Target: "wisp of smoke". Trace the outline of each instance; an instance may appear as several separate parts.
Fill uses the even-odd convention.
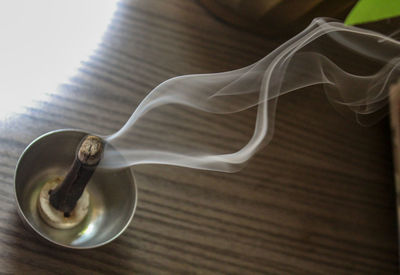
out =
[[[146,96],[123,127],[115,133],[104,138],[118,153],[108,145],[101,166],[105,168],[118,168],[140,164],[162,164],[228,172],[238,171],[260,148],[271,140],[274,126],[274,115],[278,97],[304,87],[319,84],[334,107],[350,109],[360,123],[365,115],[376,113],[387,104],[389,85],[399,78],[400,72],[400,42],[390,37],[368,30],[344,25],[339,22],[318,17],[303,31],[254,64],[234,71],[210,74],[184,75],[167,80],[156,87]],[[253,122],[249,118],[248,109],[257,109]],[[251,131],[242,131],[238,124],[251,126]],[[372,66],[361,66],[359,60],[368,60]],[[338,56],[341,63],[347,64],[338,64],[335,60]],[[232,147],[227,146],[229,140]]]

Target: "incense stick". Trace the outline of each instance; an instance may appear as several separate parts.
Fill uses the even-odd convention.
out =
[[[53,190],[50,191],[50,204],[56,209],[63,212],[66,217],[68,217],[73,209],[74,209],[86,186],[101,159],[104,148],[103,142],[99,137],[90,135],[83,139],[75,158],[75,159],[69,171],[65,177],[62,183]]]

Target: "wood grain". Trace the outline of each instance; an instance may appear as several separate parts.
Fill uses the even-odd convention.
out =
[[[81,128],[101,134],[109,134],[120,128],[146,94],[159,83],[171,77],[183,74],[225,71],[246,66],[266,55],[282,42],[238,30],[221,22],[211,15],[196,1],[165,0],[121,1],[101,44],[89,61],[85,62],[70,82],[61,85],[58,91],[49,98],[19,115],[0,122],[0,264],[2,272],[20,274],[45,274],[55,270],[61,274],[130,274],[134,273],[153,274],[220,274],[225,273],[250,274],[397,274],[398,256],[395,198],[389,127],[387,119],[370,128],[364,128],[338,115],[325,98],[319,86],[288,94],[280,98],[277,111],[275,135],[270,145],[258,153],[241,172],[228,174],[165,166],[146,165],[134,167],[139,187],[139,203],[133,222],[125,233],[115,241],[103,247],[87,251],[73,251],[49,246],[24,228],[18,217],[13,196],[13,173],[19,156],[28,143],[38,136],[51,130],[63,128]],[[246,120],[241,120],[230,131],[245,129]],[[159,133],[155,133],[149,142],[157,142]],[[199,121],[199,128],[207,127],[206,121]],[[198,139],[194,130],[188,134]],[[254,112],[249,111],[249,120]]]

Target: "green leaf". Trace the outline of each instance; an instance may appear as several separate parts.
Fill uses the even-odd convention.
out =
[[[358,2],[346,18],[345,23],[346,25],[350,25],[359,24],[376,21],[393,17],[400,16],[400,0],[359,0]]]

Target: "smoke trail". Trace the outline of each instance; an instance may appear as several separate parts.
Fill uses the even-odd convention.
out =
[[[279,96],[311,85],[322,84],[326,95],[333,105],[339,109],[345,108],[352,111],[360,123],[363,116],[377,112],[387,104],[388,92],[387,87],[400,76],[400,42],[394,39],[372,31],[346,26],[339,22],[317,18],[306,29],[254,64],[234,71],[211,74],[186,75],[169,79],[153,89],[137,108],[125,125],[118,132],[104,138],[125,157],[125,161],[107,146],[101,167],[106,168],[115,168],[139,164],[164,164],[228,172],[237,171],[264,145],[270,141],[273,133],[275,108]],[[250,115],[245,110],[257,106],[257,112],[253,122],[248,119]],[[238,124],[252,127],[252,131],[241,131]],[[359,66],[359,60],[368,60],[370,66]],[[346,64],[337,64],[336,59],[341,63],[346,60]],[[224,140],[229,140],[230,148]],[[157,125],[150,129],[148,125]]]

